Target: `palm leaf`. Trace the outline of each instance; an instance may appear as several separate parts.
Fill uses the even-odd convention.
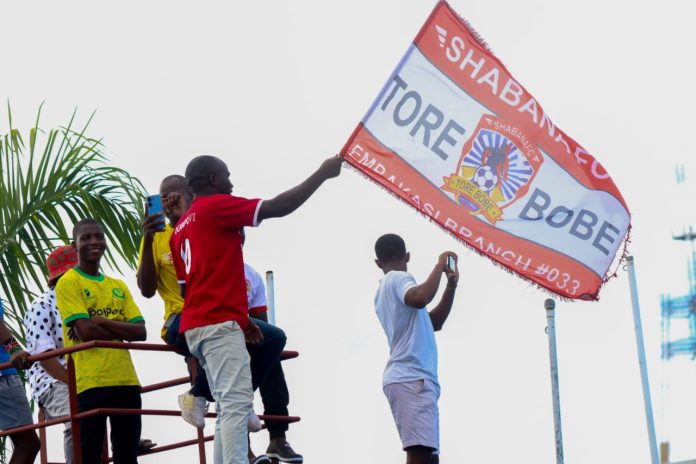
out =
[[[45,288],[47,272],[45,261],[47,254],[56,247],[70,242],[72,223],[87,217],[98,219],[104,227],[109,245],[105,258],[109,267],[120,273],[119,262],[132,269],[136,266],[145,191],[140,181],[124,170],[110,165],[105,155],[102,141],[87,135],[93,114],[81,128],[75,128],[77,113],[73,112],[67,126],[46,131],[40,128],[41,107],[37,113],[35,125],[29,130],[27,139],[13,126],[11,109],[8,103],[7,114],[7,132],[0,134],[0,291],[5,301],[5,315],[8,327],[17,338],[24,342],[23,317],[32,299]]]

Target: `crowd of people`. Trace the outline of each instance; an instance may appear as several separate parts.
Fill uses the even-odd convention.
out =
[[[244,227],[255,227],[267,219],[283,217],[296,211],[326,180],[339,176],[343,159],[339,155],[328,159],[302,183],[268,200],[248,199],[232,195],[231,175],[224,161],[212,156],[198,156],[189,163],[184,175],[165,176],[160,185],[162,213],[145,212],[136,283],[146,299],[158,294],[165,304],[161,338],[183,356],[192,378],[192,387],[177,398],[183,419],[202,430],[209,403],[215,402],[216,415],[213,459],[215,463],[253,464],[270,463],[272,459],[292,463],[303,463],[303,456],[294,451],[287,439],[288,424],[284,421],[266,421],[270,443],[263,454],[255,455],[249,445],[249,433],[261,430],[260,420],[253,412],[254,390],[259,389],[266,416],[288,416],[289,394],[280,359],[287,337],[281,329],[268,323],[264,279],[243,259]],[[34,301],[25,316],[26,350],[11,336],[3,321],[0,300],[0,363],[11,360],[15,368],[0,371],[0,431],[32,424],[31,408],[16,369],[28,369],[31,395],[49,420],[70,414],[66,360],[59,356],[32,363],[27,357],[92,340],[143,341],[147,336],[144,318],[125,283],[100,272],[100,264],[107,247],[104,229],[97,219],[86,218],[74,224],[71,244],[59,247],[47,256],[48,290]],[[383,385],[409,464],[438,464],[439,438],[437,355],[434,332],[441,329],[451,310],[459,272],[447,261],[457,259],[453,252],[443,252],[427,279],[420,284],[406,271],[410,256],[401,237],[387,233],[375,243],[376,264],[384,273],[375,298],[376,313],[389,342],[390,354],[384,374]],[[98,408],[141,409],[140,384],[128,350],[95,347],[73,353],[78,408],[80,412]],[[110,424],[113,459],[116,464],[136,464],[138,455],[155,445],[141,438],[141,415],[106,414],[80,418],[80,448],[83,464],[100,464],[107,419]],[[10,434],[14,448],[11,464],[33,463],[41,446],[35,430]],[[63,431],[66,463],[74,462],[70,422]],[[425,307],[435,298],[443,273],[448,281],[440,302],[429,313]]]

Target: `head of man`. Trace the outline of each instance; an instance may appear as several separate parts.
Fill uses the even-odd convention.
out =
[[[407,271],[407,264],[410,259],[410,255],[406,250],[405,242],[401,237],[395,234],[386,234],[378,238],[375,244],[375,249],[376,257],[375,262],[379,268],[383,270],[385,274],[390,271],[394,270]]]
[[[164,178],[161,183],[159,192],[161,197],[164,209],[164,214],[173,227],[180,218],[190,208],[192,200],[192,195],[188,187],[187,182],[185,177],[180,175],[171,175]]]
[[[46,265],[49,273],[48,276],[48,284],[49,288],[54,288],[59,279],[63,274],[77,265],[78,261],[78,257],[74,248],[69,245],[64,245],[53,250],[46,259]]]
[[[72,247],[76,250],[80,267],[81,265],[95,265],[98,267],[99,262],[106,250],[106,239],[103,227],[96,219],[88,218],[80,221],[75,224],[73,228],[73,238]]]
[[[230,180],[230,173],[225,163],[217,157],[206,155],[195,157],[188,165],[185,172],[185,177],[189,188],[194,197],[218,194],[231,194],[233,186]]]

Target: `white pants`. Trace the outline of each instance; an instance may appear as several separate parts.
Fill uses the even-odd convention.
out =
[[[244,335],[238,323],[233,321],[186,330],[185,335],[190,352],[197,358],[205,370],[212,394],[217,404],[218,417],[216,424],[214,444],[214,462],[225,464],[248,464],[248,432],[247,419],[253,408],[253,393],[249,364],[250,360],[246,347]]]

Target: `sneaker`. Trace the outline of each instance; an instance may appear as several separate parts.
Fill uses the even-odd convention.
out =
[[[205,415],[208,410],[208,405],[204,397],[198,397],[194,396],[188,392],[186,392],[178,396],[178,401],[182,417],[185,421],[197,428],[202,429],[205,427]]]
[[[258,416],[253,412],[251,412],[248,417],[247,423],[248,425],[248,431],[254,433],[260,431],[262,428],[262,424]]]
[[[249,464],[272,464],[272,463],[271,459],[267,456],[265,455],[261,455],[255,458],[249,457]]]
[[[303,463],[303,456],[295,452],[287,441],[283,438],[272,439],[266,452],[266,454],[269,458],[276,459],[283,462],[294,463]]]

